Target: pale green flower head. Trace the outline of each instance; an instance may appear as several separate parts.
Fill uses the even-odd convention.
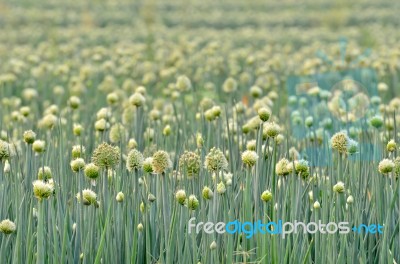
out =
[[[205,168],[211,172],[222,171],[227,169],[228,165],[228,163],[225,156],[221,150],[217,148],[213,147],[210,151],[205,158],[205,163],[204,161]]]
[[[144,159],[142,153],[136,149],[132,149],[128,154],[126,164],[128,171],[132,171],[141,169],[143,166]]]

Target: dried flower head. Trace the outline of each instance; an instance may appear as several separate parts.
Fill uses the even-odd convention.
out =
[[[221,150],[217,148],[213,147],[210,151],[205,158],[205,162],[204,164],[206,169],[207,169],[211,172],[215,172],[223,170],[226,170],[228,166],[228,163],[225,156]]]
[[[120,151],[118,147],[115,147],[106,143],[102,143],[94,150],[92,158],[92,162],[97,166],[100,168],[107,168],[105,169],[112,168],[113,168],[120,163]]]
[[[181,171],[181,172],[185,172],[185,176],[186,174],[188,178],[191,178],[198,175],[200,171],[201,164],[201,160],[199,155],[197,153],[189,151],[185,151],[181,156],[179,160],[179,167]]]
[[[348,137],[346,132],[342,131],[333,135],[331,139],[331,147],[336,150],[340,153],[342,154],[346,154],[348,145],[349,137]]]
[[[165,172],[168,169],[172,167],[172,161],[171,161],[168,153],[164,151],[161,150],[154,153],[152,159],[152,168],[154,173],[161,174]]]
[[[128,171],[132,171],[141,169],[142,168],[144,159],[142,153],[136,149],[132,149],[128,154],[126,164]]]

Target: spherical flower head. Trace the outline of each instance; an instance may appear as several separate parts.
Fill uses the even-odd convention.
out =
[[[390,152],[394,152],[396,150],[397,146],[396,142],[392,139],[393,140],[390,140],[387,144],[387,151]]]
[[[137,107],[141,107],[145,102],[145,97],[140,93],[137,92],[133,94],[129,99],[130,104],[133,105]]]
[[[141,224],[140,222],[137,226],[137,228],[138,232],[142,232],[144,227],[143,226],[142,222]]]
[[[265,124],[263,130],[263,139],[266,139],[267,137],[271,138],[275,138],[279,133],[281,129],[280,130],[280,126],[273,122],[269,122]]]
[[[271,114],[268,108],[264,107],[260,107],[262,108],[258,109],[258,115],[260,119],[264,122],[265,122],[269,120]]]
[[[172,161],[171,161],[168,153],[164,151],[161,150],[154,153],[152,159],[152,166],[153,172],[157,174],[161,174],[165,172],[168,169],[172,167]]]
[[[345,191],[345,186],[343,182],[339,181],[338,183],[333,186],[333,191],[337,193],[344,193]]]
[[[83,129],[82,125],[78,124],[74,124],[73,127],[73,134],[76,136],[80,136],[82,133]]]
[[[295,162],[295,169],[296,173],[300,175],[301,177],[306,178],[309,176],[309,165],[307,160],[302,160],[304,159]]]
[[[184,205],[186,200],[186,192],[183,190],[179,190],[175,193],[175,197],[177,201],[179,204]]]
[[[169,136],[171,134],[172,130],[170,125],[166,125],[163,130],[163,135],[165,136]]]
[[[153,158],[151,157],[146,158],[143,162],[143,171],[147,173],[152,173],[153,171],[152,162],[153,164]]]
[[[110,145],[107,143],[102,143],[94,150],[92,158],[92,162],[97,166],[102,169],[107,168],[113,168],[119,164],[120,160],[120,151],[118,147]]]
[[[380,116],[376,116],[372,117],[369,121],[371,126],[372,126],[378,129],[379,128],[383,125],[383,118]]]
[[[118,123],[113,125],[110,130],[109,135],[110,142],[115,143],[117,143],[124,139],[126,134],[126,131],[123,125]]]
[[[277,162],[275,167],[275,171],[277,175],[282,176],[288,175],[290,172],[290,161],[285,158],[283,158]]]
[[[116,201],[120,203],[123,202],[124,198],[124,194],[122,192],[118,192],[118,194],[116,196]]]
[[[38,173],[38,179],[41,180],[47,181],[47,180],[52,178],[52,172],[50,168],[51,167],[43,166],[45,167],[40,167]]]
[[[236,91],[237,87],[237,83],[236,80],[231,77],[230,77],[228,78],[227,78],[223,84],[223,90],[224,92],[229,93]]]
[[[82,191],[82,195],[83,199],[81,199],[81,192],[78,192],[76,196],[78,202],[83,202],[83,204],[89,206],[89,205],[93,205],[97,206],[97,196],[95,192],[89,189],[85,189]]]
[[[312,116],[308,116],[308,118],[307,116],[305,120],[305,124],[308,128],[309,127],[313,126],[314,120],[313,122],[313,117]]]
[[[181,156],[179,160],[179,169],[186,174],[188,178],[191,178],[198,175],[200,171],[201,164],[201,160],[199,155],[197,153],[189,151],[185,151]]]
[[[36,137],[36,133],[31,130],[28,130],[24,132],[23,137],[24,142],[28,143],[26,144],[31,144],[35,141]]]
[[[107,126],[107,121],[103,118],[98,120],[95,122],[95,130],[96,130],[101,132],[106,130]]]
[[[32,145],[32,147],[33,151],[37,153],[41,153],[45,151],[45,141],[39,140],[35,140]]]
[[[189,209],[190,210],[196,210],[199,206],[199,202],[195,195],[190,195],[187,201],[187,206]]]
[[[347,147],[347,153],[351,155],[355,154],[356,152],[357,154],[358,146],[358,142],[357,142],[354,140],[349,138],[348,140]]]
[[[385,174],[392,172],[395,167],[395,163],[392,160],[388,159],[384,159],[381,161],[380,162],[378,166],[378,169],[380,173]]]
[[[92,180],[97,179],[99,175],[99,171],[100,171],[99,167],[97,166],[93,163],[90,163],[86,165],[84,171],[85,176]]]
[[[69,106],[73,109],[75,109],[79,108],[79,107],[81,103],[80,99],[76,96],[71,96],[68,101]]]
[[[223,194],[226,192],[226,188],[224,183],[222,181],[218,183],[217,186],[217,193],[222,195]]]
[[[107,102],[109,105],[113,105],[117,103],[119,101],[119,97],[117,93],[113,92],[111,94],[110,92],[107,96]]]
[[[347,152],[348,143],[349,139],[347,135],[348,134],[343,131],[342,131],[333,135],[331,139],[331,147],[336,150],[340,153],[342,154],[346,154]]]
[[[209,187],[205,186],[202,191],[202,195],[204,199],[209,200],[213,198],[213,192]]]
[[[217,148],[213,147],[210,151],[205,158],[205,162],[204,164],[206,169],[207,169],[211,172],[215,172],[223,170],[226,170],[228,166],[228,163],[225,156],[221,150]]]
[[[0,222],[0,232],[1,232],[7,235],[14,233],[16,231],[16,227],[15,223],[9,220],[10,219],[5,219]]]
[[[261,200],[265,202],[267,202],[271,201],[273,196],[272,197],[272,193],[268,190],[264,191],[261,195]]]
[[[261,96],[262,94],[262,89],[260,87],[256,86],[252,86],[250,89],[250,93],[252,97],[257,98]]]
[[[253,167],[256,163],[258,159],[258,156],[256,152],[251,150],[247,150],[243,152],[241,157],[242,159],[243,164],[247,166],[248,167]]]
[[[128,171],[132,171],[141,169],[143,166],[144,159],[142,153],[136,149],[132,149],[128,154],[126,164]]]
[[[76,145],[72,147],[72,152],[71,152],[73,160],[74,159],[81,158],[84,154],[86,149],[85,148],[85,147],[80,145]]]
[[[177,78],[176,87],[176,88],[182,92],[184,92],[189,90],[193,87],[192,86],[190,79],[186,76],[182,75]]]
[[[85,166],[85,162],[82,158],[78,158],[76,159],[71,161],[70,164],[71,168],[73,172],[78,172],[84,168]]]
[[[313,208],[316,209],[320,209],[321,206],[319,202],[317,201],[315,201],[313,205]]]
[[[53,193],[54,189],[52,185],[41,180],[37,180],[33,182],[33,192],[35,197],[40,201],[42,201],[42,199],[46,199],[50,197]]]
[[[284,139],[284,136],[282,134],[278,134],[275,138],[275,141],[277,145],[283,144],[282,143]]]
[[[8,159],[12,156],[10,145],[10,144],[4,141],[0,140],[0,162],[4,161]]]

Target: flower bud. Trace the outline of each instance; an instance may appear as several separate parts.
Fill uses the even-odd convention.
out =
[[[198,208],[199,204],[199,202],[195,195],[190,195],[187,201],[187,207],[191,210],[196,210]]]
[[[267,202],[271,201],[273,196],[272,197],[272,193],[268,190],[264,191],[261,195],[261,200],[265,202]]]
[[[226,188],[224,183],[221,181],[221,182],[217,184],[217,193],[222,195],[223,194],[226,192]]]
[[[264,122],[268,121],[270,117],[271,113],[270,112],[267,108],[263,107],[258,110],[258,112],[259,118]]]
[[[397,146],[396,142],[392,139],[393,140],[390,140],[387,144],[387,151],[390,152],[394,152],[396,150]]]
[[[338,183],[333,186],[333,191],[337,193],[343,193],[345,191],[345,187],[343,182],[339,181]]]
[[[178,190],[175,195],[175,197],[179,204],[184,205],[184,204],[186,200],[186,194],[184,190]]]
[[[209,187],[205,186],[202,191],[202,195],[204,199],[209,200],[213,198],[213,193],[211,189]]]
[[[119,202],[123,202],[124,198],[124,194],[122,192],[118,192],[117,196],[116,197],[116,201]]]
[[[84,168],[85,166],[85,161],[81,158],[77,158],[79,159],[76,159],[72,161],[71,161],[70,165],[73,172],[78,172]]]
[[[32,147],[33,151],[37,153],[41,153],[45,151],[45,142],[41,140],[35,140],[32,145]]]
[[[24,132],[23,137],[24,141],[28,144],[32,144],[35,141],[36,137],[36,133],[31,130],[29,130]]]

